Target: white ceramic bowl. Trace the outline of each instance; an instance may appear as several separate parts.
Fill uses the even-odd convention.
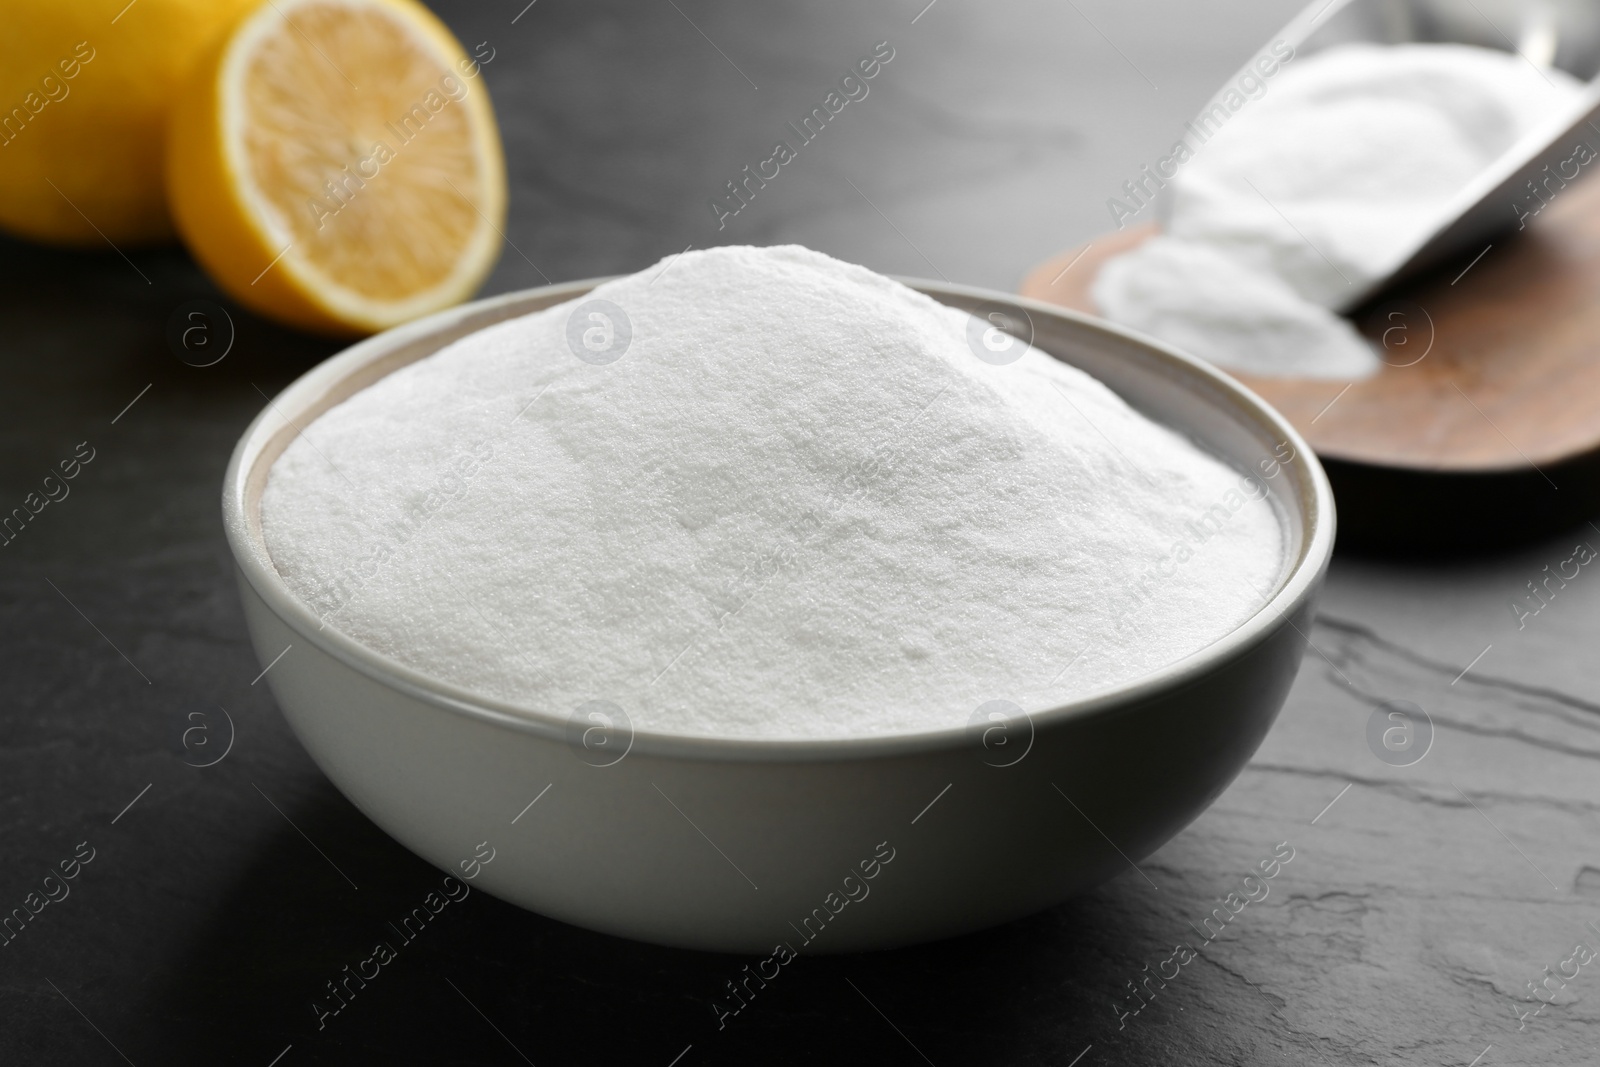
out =
[[[907,944],[972,931],[1033,912],[1122,873],[1184,827],[1227,787],[1267,733],[1299,668],[1316,593],[1332,552],[1335,518],[1328,481],[1309,449],[1286,421],[1253,394],[1215,370],[1127,331],[1037,302],[948,285],[907,282],[938,300],[970,311],[987,302],[1031,322],[1036,346],[1098,377],[1135,406],[1247,471],[1292,448],[1294,456],[1269,483],[1284,515],[1287,554],[1269,601],[1243,625],[1201,651],[1129,684],[983,732],[953,727],[895,736],[816,741],[704,739],[621,729],[574,730],[569,708],[518,709],[430,678],[326,628],[277,575],[263,539],[258,506],[270,466],[297,431],[333,405],[386,374],[486,325],[572,299],[599,283],[589,281],[530,290],[456,308],[362,341],[299,378],[253,422],[234,451],[224,485],[224,517],[250,631],[271,688],[295,733],[330,779],[366,815],[416,854],[507,901],[590,929],[676,946],[766,954],[782,941],[799,952],[839,952]]]

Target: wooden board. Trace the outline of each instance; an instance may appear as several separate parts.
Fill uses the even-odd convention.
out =
[[[1370,379],[1354,382],[1237,376],[1284,413],[1324,459],[1415,471],[1470,473],[1544,472],[1600,449],[1600,184],[1590,179],[1565,188],[1521,233],[1502,236],[1469,268],[1467,259],[1383,295],[1352,318],[1375,341],[1390,330],[1385,367]],[[1154,235],[1156,227],[1147,225],[1105,236],[1041,265],[1022,283],[1022,295],[1097,314],[1090,290],[1100,265]],[[1422,360],[1412,363],[1431,335],[1431,346]]]

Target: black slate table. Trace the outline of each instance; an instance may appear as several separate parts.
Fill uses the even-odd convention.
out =
[[[221,298],[179,250],[71,253],[0,243],[0,507],[20,503],[63,458],[90,456],[69,490],[0,550],[0,913],[56,894],[0,953],[0,1062],[7,1064],[625,1063],[1144,1064],[1590,1064],[1599,1061],[1600,966],[1574,947],[1600,945],[1600,579],[1585,564],[1545,602],[1528,589],[1600,536],[1592,525],[1487,558],[1335,561],[1302,672],[1276,727],[1234,786],[1174,841],[1095,892],[1009,926],[937,945],[857,957],[801,958],[784,981],[719,1030],[709,1004],[742,960],[650,947],[581,931],[476,894],[450,910],[321,1030],[311,1007],[329,979],[366,953],[382,920],[410,908],[438,876],[362,817],[324,779],[285,728],[248,647],[219,520],[219,484],[233,441],[269,396],[337,346],[272,326],[234,307],[234,349],[214,367],[186,366],[167,342],[169,320],[188,300]],[[858,4],[508,2],[440,5],[463,41],[494,50],[485,74],[503,122],[514,192],[507,248],[487,291],[637,269],[691,245],[798,241],[881,270],[1010,289],[1033,262],[1107,227],[1105,200],[1167,146],[1199,101],[1293,12],[1266,0],[1207,4],[916,0]],[[719,219],[708,201],[883,40],[896,54],[862,99],[736,216]],[[1260,860],[1293,850],[1266,898],[1247,905],[1191,963],[1167,962]],[[1368,723],[1398,707],[1432,737],[1426,757],[1405,767],[1380,759]],[[67,864],[69,893],[44,877]]]

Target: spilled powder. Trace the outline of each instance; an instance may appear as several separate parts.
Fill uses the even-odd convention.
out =
[[[1004,698],[1032,711],[1139,676],[1199,650],[1251,617],[1279,577],[1284,540],[1265,476],[1238,472],[1133,410],[1096,380],[1031,348],[1006,366],[983,361],[976,321],[870,271],[794,246],[689,252],[567,304],[486,328],[384,378],[309,424],[273,466],[261,505],[266,543],[284,579],[331,627],[432,677],[515,705],[563,717],[592,699],[616,703],[639,729],[721,736],[838,737],[965,725],[978,704]]]
[[[1399,268],[1450,213],[1455,197],[1518,142],[1552,121],[1564,122],[1581,92],[1580,82],[1558,69],[1541,70],[1519,55],[1461,45],[1430,44],[1391,46],[1353,44],[1334,47],[1289,65],[1260,98],[1247,101],[1170,181],[1170,211],[1163,234],[1103,266],[1092,293],[1103,314],[1219,365],[1263,376],[1357,379],[1374,374],[1381,361],[1355,328],[1335,312],[1356,293]]]

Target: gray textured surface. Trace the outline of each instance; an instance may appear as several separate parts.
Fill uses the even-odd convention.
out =
[[[1092,1064],[1582,1064],[1596,1062],[1600,960],[1518,1030],[1528,983],[1600,925],[1600,664],[1594,654],[1600,582],[1587,568],[1521,631],[1508,603],[1594,529],[1476,562],[1336,562],[1302,676],[1257,759],[1208,813],[1140,866],[1159,890],[1131,871],[1085,897],[997,931],[918,949],[864,957],[803,960],[720,1033],[707,1005],[743,960],[655,949],[584,933],[477,896],[450,910],[320,1033],[308,1004],[439,879],[340,799],[286,732],[245,642],[218,520],[217,491],[232,442],[269,394],[333,349],[240,315],[235,352],[204,371],[180,365],[162,341],[169,313],[210,289],[180,252],[133,254],[149,285],[117,255],[73,255],[0,245],[0,497],[8,508],[86,438],[98,452],[64,501],[50,506],[0,558],[0,908],[13,908],[82,840],[97,849],[65,900],[48,906],[0,956],[0,1062],[244,1063],[352,1063],[589,1063],[692,1063],[813,1062]],[[510,25],[522,2],[444,9],[463,39],[498,49],[486,75],[504,123],[514,187],[510,240],[490,291],[638,268],[691,242],[796,240],[883,269],[1009,289],[1033,262],[1104,228],[1104,197],[1148,159],[1223,75],[1292,12],[1275,4],[958,3],[873,5],[595,4],[541,0]],[[898,53],[871,91],[719,235],[704,200],[855,60],[887,37]],[[1216,942],[1119,1029],[1116,1006],[1229,891],[1282,841],[1296,856]],[[1368,750],[1365,725],[1377,700],[1414,700],[1438,727],[1433,749],[1413,768],[1391,768]],[[208,722],[222,741],[221,705],[238,727],[233,751],[217,765],[184,729]],[[361,888],[353,890],[306,841],[309,837]]]

